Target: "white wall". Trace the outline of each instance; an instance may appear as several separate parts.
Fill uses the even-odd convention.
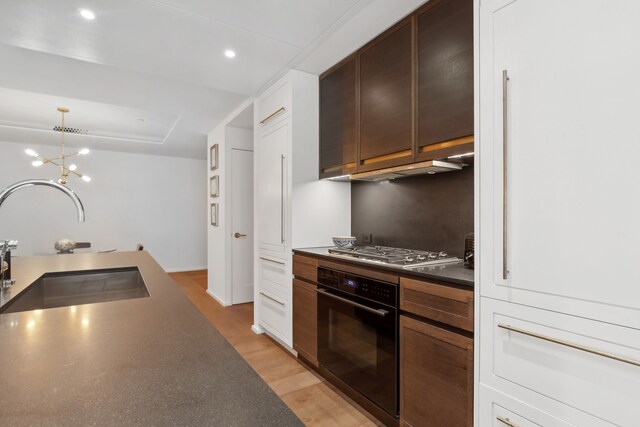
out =
[[[29,187],[11,195],[0,209],[0,238],[19,239],[19,248],[15,255],[38,255],[55,253],[52,243],[61,238],[91,242],[94,250],[116,249],[121,251],[134,250],[137,243],[141,243],[166,271],[182,271],[206,268],[206,208],[204,196],[207,190],[205,183],[204,160],[93,150],[88,156],[77,159],[78,171],[92,176],[90,184],[71,176],[67,185],[75,191],[84,204],[86,215],[86,223],[78,223],[74,205],[63,193],[49,187]],[[0,188],[21,180],[33,178],[57,179],[59,175],[54,167],[45,165],[37,169],[30,165],[31,159],[24,152],[28,145],[0,141]],[[57,144],[49,146],[28,146],[44,155],[53,155],[60,148]]]
[[[253,100],[249,98],[208,135],[208,147],[218,143],[218,169],[210,171],[210,163],[207,163],[206,169],[209,178],[215,175],[219,175],[220,196],[216,198],[210,198],[207,191],[207,213],[210,209],[210,203],[218,203],[218,227],[208,225],[208,288],[207,292],[223,305],[231,305],[232,301],[230,292],[231,278],[231,270],[230,245],[225,236],[229,236],[232,231],[227,227],[228,223],[228,193],[230,189],[226,175],[227,171],[227,162],[231,147],[248,148],[253,147],[253,131],[251,130],[229,127],[230,122],[252,104]],[[210,217],[206,223],[210,225]],[[209,184],[209,179],[207,179],[207,187]],[[210,150],[207,150],[209,156]]]

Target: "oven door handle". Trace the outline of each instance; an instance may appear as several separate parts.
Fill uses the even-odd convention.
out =
[[[374,309],[365,305],[355,302],[346,298],[341,297],[330,293],[323,289],[316,289],[316,292],[320,294],[340,301],[372,313],[382,317],[387,315],[389,312],[383,309]]]

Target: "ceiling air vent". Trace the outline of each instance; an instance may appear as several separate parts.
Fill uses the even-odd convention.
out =
[[[64,128],[64,133],[83,134],[88,134],[89,131],[84,129],[65,127],[60,126],[56,126],[52,128],[54,129],[53,130],[57,132],[62,132]]]

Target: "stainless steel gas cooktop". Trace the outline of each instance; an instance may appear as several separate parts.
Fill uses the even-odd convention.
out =
[[[328,249],[330,254],[346,256],[369,262],[408,268],[420,266],[425,266],[460,262],[462,260],[454,256],[450,256],[445,252],[424,251],[408,249],[379,246],[353,246],[355,247],[343,248],[336,247]]]

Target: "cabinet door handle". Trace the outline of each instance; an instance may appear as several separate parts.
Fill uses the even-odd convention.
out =
[[[264,125],[267,121],[276,116],[282,112],[286,111],[284,107],[280,107],[280,108],[260,121],[259,123],[262,125]]]
[[[510,418],[506,418],[498,416],[495,418],[502,423],[510,427],[517,427],[519,426],[508,419]]]
[[[273,258],[262,256],[258,257],[262,260],[268,261],[274,263],[282,265],[285,265],[285,262],[283,261],[278,260]]]
[[[338,300],[342,302],[372,313],[382,317],[386,316],[389,312],[383,309],[374,309],[365,305],[352,301],[346,298],[341,297],[330,293],[323,289],[316,289],[316,292],[322,295]]]
[[[280,305],[285,306],[285,303],[280,301],[279,300],[268,295],[261,291],[260,294],[265,297],[275,302]]]
[[[580,345],[563,340],[532,332],[525,330],[506,324],[499,323],[498,327],[524,335],[550,342],[582,351],[632,365],[640,367],[640,361],[638,361],[609,353],[588,347]]]
[[[285,183],[285,163],[286,159],[284,155],[281,155],[281,225],[281,243],[285,244],[285,232],[284,228],[285,218],[285,187],[284,189]]]
[[[506,68],[502,73],[503,111],[503,124],[502,128],[503,144],[503,216],[503,269],[502,274],[503,280],[507,280],[508,272],[508,244],[507,240],[508,236],[507,215],[507,190],[508,185],[507,172],[508,172],[507,165],[508,132],[508,83],[509,79]]]

